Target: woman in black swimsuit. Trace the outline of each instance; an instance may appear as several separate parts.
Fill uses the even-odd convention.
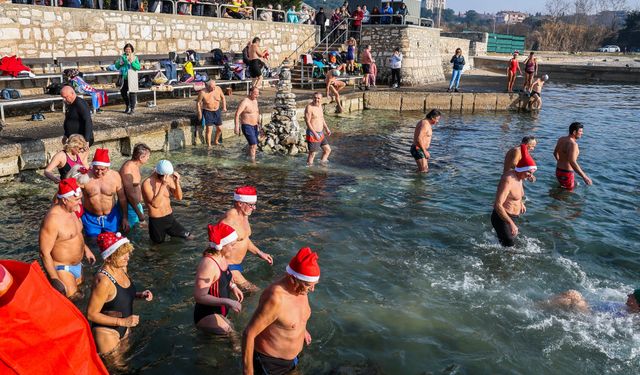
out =
[[[133,315],[133,302],[135,298],[151,301],[154,295],[148,290],[137,292],[127,273],[127,267],[133,248],[129,240],[118,233],[104,232],[97,236],[97,241],[105,264],[96,275],[87,311],[87,319],[92,322],[92,329],[98,352],[102,355],[109,355],[116,363],[125,349],[125,345],[119,345],[128,335],[131,327],[137,326],[139,321],[139,315]]]
[[[194,310],[194,324],[203,331],[218,334],[227,334],[233,331],[233,326],[226,316],[230,310],[240,313],[243,294],[232,280],[232,275],[226,260],[225,255],[232,251],[238,237],[234,229],[225,223],[220,223],[208,226],[210,246],[205,251],[197,269],[194,290],[194,297],[196,302]],[[231,295],[235,296],[236,300],[230,299]]]
[[[66,174],[76,165],[88,166],[88,160],[89,146],[84,137],[79,134],[72,134],[66,141],[62,151],[60,151],[54,155],[51,161],[45,169],[44,174],[45,176],[57,184],[62,179],[66,178]],[[53,172],[56,168],[58,169],[59,177],[55,176]]]

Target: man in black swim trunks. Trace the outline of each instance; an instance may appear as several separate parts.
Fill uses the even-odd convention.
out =
[[[206,84],[205,89],[199,92],[197,100],[197,109],[198,119],[205,128],[205,140],[208,147],[211,147],[211,139],[213,126],[216,126],[216,131],[213,144],[218,145],[221,141],[222,129],[221,131],[222,121],[222,111],[227,112],[226,100],[222,91],[216,84],[214,80],[209,80]]]
[[[544,85],[549,78],[546,74],[541,77],[537,78],[533,83],[531,87],[531,92],[529,101],[527,104],[528,110],[539,110],[542,105],[541,92]]]
[[[418,122],[414,132],[413,143],[411,147],[410,152],[416,161],[419,173],[424,173],[428,172],[428,160],[431,154],[427,151],[430,146],[432,135],[432,126],[437,124],[439,122],[441,115],[440,111],[433,109],[426,115],[426,118]]]
[[[243,374],[247,375],[260,374],[286,374],[295,369],[298,363],[298,356],[305,344],[310,346],[311,336],[306,328],[307,322],[311,315],[311,311],[308,299],[308,294],[313,291],[320,278],[320,269],[318,263],[318,254],[312,251],[309,247],[301,248],[286,268],[286,274],[265,289],[259,300],[259,304],[252,318],[244,332],[242,344],[243,360]]]
[[[260,46],[260,41],[261,41],[259,37],[254,37],[249,47],[249,64],[248,68],[252,79],[252,87],[259,87],[262,81],[262,75],[263,59],[268,58],[268,53],[266,50],[262,50]]]

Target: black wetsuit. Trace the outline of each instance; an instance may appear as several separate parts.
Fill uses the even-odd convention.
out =
[[[495,209],[494,209],[491,215],[491,223],[495,230],[499,240],[502,246],[509,247],[514,246],[514,236],[512,235],[510,225],[499,216]]]
[[[100,313],[111,316],[116,316],[119,318],[127,318],[133,314],[133,304],[136,294],[136,290],[132,281],[128,288],[122,288],[113,276],[103,269],[102,268],[99,272],[107,276],[116,287],[116,296],[110,301],[105,303]],[[127,331],[127,327],[119,327],[109,326],[93,323],[91,327],[104,327],[117,330],[122,339]],[[118,314],[113,314],[114,312]]]
[[[93,125],[91,117],[91,113],[88,105],[81,97],[77,97],[72,104],[67,104],[63,126],[64,130],[64,136],[68,138],[73,134],[82,134],[91,147],[94,141],[93,130]]]
[[[220,276],[217,281],[213,282],[210,287],[208,294],[215,297],[222,298],[229,298],[230,294],[229,292],[230,288],[229,286],[232,280],[232,273],[228,268],[223,271],[217,261],[209,254],[205,254],[204,256],[208,257],[216,263],[220,271]],[[200,320],[209,315],[218,314],[225,316],[229,313],[227,305],[213,306],[196,303],[194,310],[194,323],[197,324]]]

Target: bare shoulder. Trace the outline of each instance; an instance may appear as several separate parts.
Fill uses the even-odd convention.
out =
[[[221,222],[223,222],[228,225],[232,226],[236,224],[237,218],[237,213],[235,209],[236,208],[231,208],[226,212],[221,220]]]

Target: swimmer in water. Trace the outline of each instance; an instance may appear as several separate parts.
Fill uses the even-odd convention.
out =
[[[537,169],[534,161],[529,154],[526,145],[522,143],[521,148],[522,158],[516,166],[514,170],[510,170],[502,175],[497,191],[494,203],[494,209],[491,215],[491,223],[495,230],[501,245],[506,247],[510,247],[514,246],[514,239],[518,233],[518,227],[513,220],[526,212],[526,208],[523,201],[524,195],[523,181],[530,178]]]
[[[410,150],[411,155],[414,157],[418,167],[417,171],[421,173],[428,172],[428,161],[430,157],[430,153],[428,151],[432,138],[432,126],[436,125],[440,120],[441,114],[437,109],[432,109],[426,116],[426,118],[418,122],[414,132],[413,143]]]
[[[533,136],[526,136],[522,138],[521,145],[516,146],[510,149],[507,153],[505,157],[504,162],[503,174],[507,172],[516,168],[516,166],[520,161],[522,157],[521,146],[522,144],[526,145],[529,153],[533,152],[537,144],[537,139]],[[531,182],[535,182],[535,176],[532,175],[529,181]]]
[[[531,88],[530,98],[527,104],[528,110],[539,110],[542,105],[541,92],[544,85],[549,78],[546,74],[538,78],[532,83]]]
[[[640,313],[640,288],[627,295],[626,303],[618,302],[608,302],[596,303],[590,306],[582,295],[582,294],[575,290],[569,290],[554,296],[544,303],[547,307],[583,313],[596,312],[605,312],[626,315],[624,314]]]
[[[579,122],[573,122],[569,128],[569,135],[559,138],[553,153],[556,160],[557,160],[556,177],[562,187],[570,191],[575,188],[575,171],[579,174],[587,185],[591,185],[592,181],[581,168],[577,161],[579,154],[579,149],[577,141],[583,134],[583,125]]]
[[[308,151],[307,166],[312,166],[315,158],[316,153],[322,149],[321,163],[326,163],[331,152],[331,148],[328,143],[327,138],[331,133],[324,118],[321,103],[322,96],[320,92],[314,93],[312,102],[305,107],[305,122],[307,126],[306,137]]]

